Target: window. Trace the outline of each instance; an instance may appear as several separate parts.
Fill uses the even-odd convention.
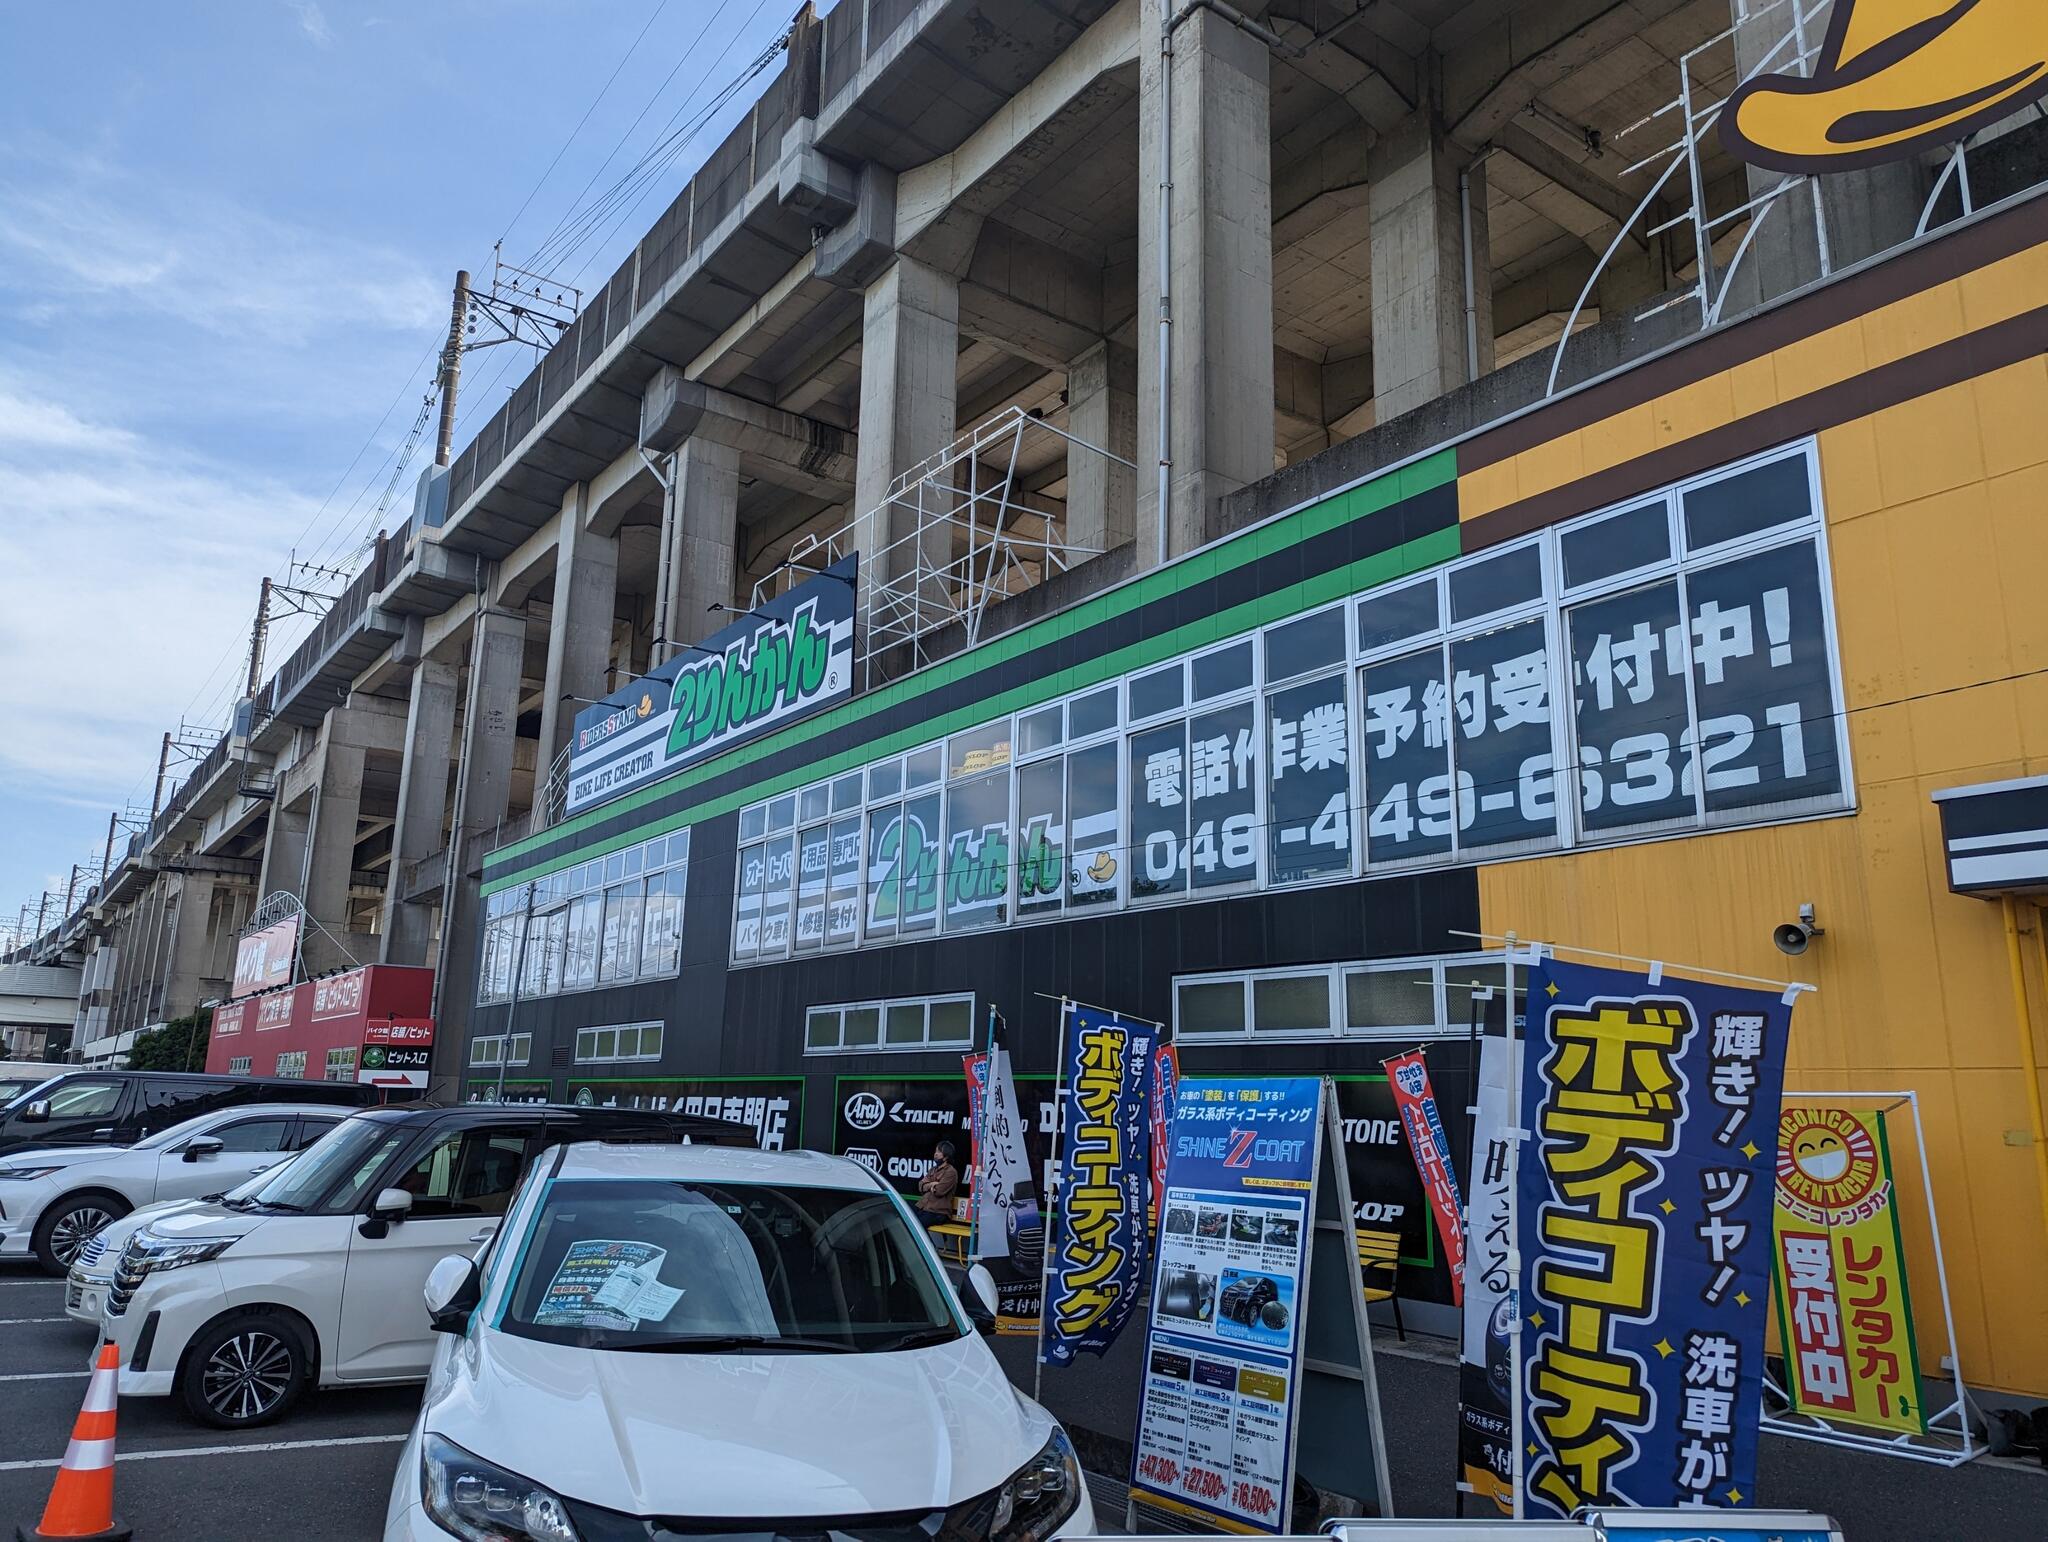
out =
[[[582,1028],[577,1031],[575,1057],[578,1063],[647,1060],[659,1059],[662,1051],[664,1026],[660,1021],[635,1024]]]
[[[500,1065],[525,1065],[529,1063],[531,1052],[531,1033],[517,1033],[508,1037],[503,1035],[481,1036],[472,1041],[469,1062],[472,1067],[494,1068]]]
[[[252,1063],[252,1056],[246,1056],[231,1057],[228,1063],[228,1073],[232,1075],[251,1075]]]
[[[386,1177],[382,1187],[398,1187],[413,1196],[409,1218],[503,1215],[524,1169],[527,1139],[524,1131],[483,1128],[449,1132],[407,1167]]]
[[[300,1118],[296,1134],[290,1147],[294,1151],[304,1150],[332,1131],[341,1120],[341,1116],[317,1116],[307,1115]]]
[[[500,891],[486,898],[478,984],[478,1004],[554,996],[568,992],[674,975],[679,967],[691,832],[683,829]]]
[[[970,1046],[973,1039],[975,997],[970,994],[818,1006],[806,1011],[805,1052],[820,1053],[882,1049],[909,1050]]]
[[[291,1122],[289,1118],[245,1120],[217,1128],[211,1133],[222,1142],[222,1151],[252,1153],[283,1151]]]
[[[305,1075],[308,1057],[308,1052],[304,1050],[279,1052],[276,1057],[274,1075],[280,1078],[302,1079]]]
[[[120,1104],[123,1088],[122,1083],[78,1080],[65,1082],[47,1096],[51,1120],[110,1117]]]
[[[324,1079],[330,1082],[346,1082],[354,1080],[357,1067],[357,1050],[355,1046],[328,1049],[325,1056]]]
[[[1498,991],[1504,972],[1499,956],[1466,955],[1447,958],[1400,959],[1226,974],[1178,976],[1175,982],[1175,1032],[1193,1040],[1351,1037],[1404,1042],[1469,1031],[1475,988],[1489,984]]]

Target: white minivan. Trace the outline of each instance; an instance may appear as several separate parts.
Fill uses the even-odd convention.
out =
[[[116,1264],[100,1327],[119,1347],[121,1396],[174,1396],[194,1419],[224,1428],[260,1424],[283,1415],[315,1381],[326,1388],[419,1380],[428,1370],[435,1338],[414,1304],[434,1263],[452,1250],[473,1250],[488,1242],[529,1162],[551,1145],[590,1137],[622,1141],[754,1140],[746,1128],[681,1115],[537,1105],[400,1105],[357,1112],[262,1184],[217,1202],[162,1211],[128,1236]]]
[[[1073,1447],[1055,1419],[1012,1386],[975,1324],[993,1325],[994,1284],[976,1270],[979,1310],[971,1320],[901,1198],[857,1162],[816,1153],[574,1144],[537,1165],[480,1265],[458,1255],[438,1263],[426,1288],[427,1314],[443,1334],[417,1422],[401,1455],[386,1519],[386,1542],[462,1537],[560,1542],[720,1534],[1036,1542],[1093,1532],[1094,1514]]]

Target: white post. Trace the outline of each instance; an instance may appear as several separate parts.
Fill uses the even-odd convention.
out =
[[[1941,1292],[1950,1365],[1965,1461],[1975,1454],[1968,1401],[1962,1378],[1951,1303],[1923,1126],[1921,1121],[1916,1089],[1906,1091],[1914,1122],[1916,1143],[1939,1287]]]
[[[1506,1029],[1509,1055],[1509,1083],[1511,1118],[1507,1151],[1507,1181],[1510,1224],[1509,1229],[1508,1271],[1513,1312],[1513,1332],[1510,1338],[1511,1380],[1510,1392],[1512,1519],[1519,1521],[1525,1518],[1524,1399],[1522,1342],[1524,1307],[1522,1300],[1519,1195],[1519,1155],[1522,1138],[1523,1096],[1521,1065],[1521,1041],[1515,1018],[1515,964],[1516,933],[1510,931],[1505,938]]]

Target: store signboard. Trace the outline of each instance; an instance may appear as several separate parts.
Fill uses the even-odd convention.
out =
[[[843,1077],[836,1079],[831,1151],[862,1163],[907,1196],[915,1194],[918,1181],[931,1169],[933,1150],[940,1139],[952,1140],[962,1164],[962,1190],[971,1192],[973,1175],[965,1165],[970,1151],[972,1121],[971,1096],[963,1076]],[[1056,1108],[1053,1077],[1044,1072],[1016,1076],[1025,1144],[1043,1193],[1051,1193]]]
[[[777,1078],[744,1077],[720,1079],[569,1079],[565,1096],[577,1105],[677,1113],[746,1125],[753,1130],[761,1150],[778,1151],[794,1149],[800,1144],[805,1086],[801,1077]]]
[[[285,984],[292,978],[302,918],[295,914],[286,919],[247,934],[238,941],[231,997],[237,998]]]
[[[1288,1530],[1300,1386],[1314,1189],[1322,1134],[1322,1082],[1312,1078],[1182,1078],[1177,1089],[1132,1476],[1132,1487],[1146,1503],[1232,1531],[1280,1534]]]
[[[578,715],[571,741],[567,809],[573,813],[659,779],[849,697],[853,688],[853,649],[858,557],[848,557],[753,611]]]
[[[387,1088],[424,1088],[428,1081],[431,1052],[430,1046],[406,1047],[366,1043],[361,1049],[357,1074],[357,1082]]]

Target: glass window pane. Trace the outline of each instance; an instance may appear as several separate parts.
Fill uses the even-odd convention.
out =
[[[949,780],[968,775],[976,775],[1007,765],[1011,758],[1010,723],[1007,719],[965,733],[954,735],[947,743],[947,776]]]
[[[1357,604],[1358,646],[1361,651],[1369,651],[1414,637],[1435,633],[1440,624],[1438,586],[1433,578],[1385,593],[1367,597]]]
[[[1069,829],[1068,887],[1070,907],[1112,904],[1117,900],[1122,862],[1119,847],[1120,804],[1119,743],[1114,740],[1067,754]]]
[[[1695,703],[1699,716],[1697,758],[1709,813],[1838,795],[1842,788],[1835,698],[1828,655],[1825,612],[1815,549],[1804,542],[1692,573],[1687,580]],[[1694,755],[1685,756],[1690,779]]]
[[[1134,677],[1129,682],[1129,719],[1135,722],[1180,708],[1185,703],[1185,685],[1183,665],[1176,663],[1167,667]]]
[[[1110,686],[1085,696],[1079,697],[1068,703],[1068,735],[1070,739],[1082,739],[1116,727],[1118,723],[1118,687]]]
[[[1441,647],[1371,665],[1363,671],[1363,750],[1365,778],[1366,852],[1368,865],[1450,852],[1454,826],[1448,746],[1450,716]]]
[[[1065,763],[1060,757],[1053,757],[1018,768],[1018,890],[1017,909],[1019,916],[1055,912],[1060,908],[1066,867],[1065,798]]]
[[[1130,736],[1130,793],[1133,870],[1130,891],[1133,899],[1185,892],[1188,886],[1187,729],[1185,722],[1175,722]]]
[[[1347,654],[1345,611],[1339,608],[1324,611],[1266,629],[1264,636],[1265,677],[1270,682],[1285,679],[1343,661]]]
[[[826,900],[830,844],[828,826],[822,823],[804,829],[799,838],[797,865],[797,892],[794,945],[797,951],[815,950],[823,945],[825,936]]]
[[[1556,813],[1546,621],[1541,617],[1454,643],[1451,648],[1453,713],[1457,726],[1455,757],[1461,846],[1467,848],[1556,838]]]
[[[1575,607],[1567,615],[1576,691],[1575,711],[1580,817],[1585,831],[1598,832],[1696,817],[1692,787],[1681,784],[1680,759],[1690,732],[1683,659],[1668,657],[1667,649],[1681,637],[1677,583],[1670,581]]]
[[[867,796],[870,801],[893,798],[902,791],[902,768],[900,759],[893,759],[871,767],[867,773]]]
[[[858,808],[863,800],[863,775],[857,771],[837,778],[831,785],[831,812],[839,813]]]
[[[1189,862],[1193,885],[1199,889],[1252,881],[1257,875],[1259,834],[1258,817],[1257,703],[1249,700],[1195,716],[1189,726],[1191,808]]]
[[[1693,551],[1741,538],[1807,516],[1811,511],[1811,493],[1807,460],[1802,453],[1688,490],[1682,497],[1686,547]]]
[[[947,841],[943,875],[945,898],[945,924],[948,931],[979,929],[1003,924],[1009,916],[1009,885],[1010,773],[1005,769],[955,783],[946,794]]]
[[[565,955],[564,988],[581,988],[594,984],[598,958],[602,895],[586,894],[572,902],[569,912],[569,930]]]
[[[864,932],[870,937],[883,937],[895,934],[901,903],[901,804],[877,807],[868,814],[867,865],[867,909]]]
[[[678,966],[684,883],[684,872],[676,868],[649,879],[644,929],[642,974],[672,974]]]
[[[1352,840],[1350,741],[1345,674],[1336,674],[1267,695],[1268,813],[1268,880],[1275,885],[1350,871]]]
[[[941,779],[943,756],[942,746],[934,745],[907,755],[904,764],[904,786],[907,791],[934,784]]]
[[[687,862],[690,852],[690,830],[686,828],[671,834],[668,839],[667,860],[671,865]]]
[[[1247,640],[1235,646],[1197,657],[1192,662],[1192,700],[1199,702],[1250,688],[1253,682],[1253,655],[1251,642]]]
[[[1396,1032],[1419,1035],[1434,1033],[1437,1027],[1434,984],[1429,963],[1420,963],[1377,970],[1348,971],[1345,978],[1346,1026],[1352,1030]]]
[[[639,876],[644,870],[644,850],[638,846],[621,854],[624,859],[623,876],[630,877]]]
[[[965,1044],[971,1041],[973,1026],[973,1003],[967,998],[930,1002],[928,1041],[935,1044]]]
[[[1064,736],[1064,705],[1056,704],[1018,718],[1017,749],[1020,755],[1027,755],[1052,748],[1061,743]]]
[[[1185,1034],[1241,1034],[1245,1029],[1245,984],[1241,979],[1217,982],[1193,982],[1179,984],[1177,988],[1178,1013],[1177,1030]]]
[[[1449,572],[1450,609],[1452,622],[1471,621],[1542,597],[1543,587],[1540,545],[1531,543]]]
[[[738,878],[735,911],[733,954],[734,958],[752,958],[759,952],[762,901],[766,877],[766,867],[763,846],[756,844],[741,849],[738,855]]]
[[[610,884],[618,882],[625,877],[625,858],[623,853],[613,853],[603,859],[603,875],[605,883]]]
[[[807,824],[823,818],[830,812],[830,786],[822,783],[802,790],[799,796],[799,821]]]
[[[848,1048],[873,1047],[879,1042],[880,1010],[873,1006],[847,1008],[843,1015],[842,1044]]]
[[[826,938],[828,946],[851,942],[856,935],[859,919],[862,836],[859,816],[835,820],[829,828],[830,845]]]
[[[1257,978],[1252,983],[1254,1031],[1262,1032],[1324,1032],[1330,1028],[1329,979],[1325,972],[1310,974]]]
[[[923,1043],[925,1038],[925,1007],[923,1002],[890,1003],[886,1013],[885,1042],[890,1045],[910,1045]]]
[[[640,938],[643,904],[643,886],[639,881],[612,887],[606,893],[599,977],[602,982],[632,979],[640,954]]]
[[[792,891],[795,863],[794,835],[786,833],[770,837],[764,844],[763,850],[766,869],[761,912],[760,956],[782,956],[788,952],[791,938]]]
[[[839,1041],[840,1014],[837,1009],[812,1009],[807,1013],[805,1042],[807,1050],[837,1048]]]
[[[768,803],[766,816],[767,828],[770,833],[778,833],[790,828],[795,818],[795,794],[786,794]]]
[[[1663,500],[1624,512],[1592,524],[1563,532],[1559,539],[1566,587],[1580,586],[1665,561],[1670,557],[1670,537],[1667,504]]]
[[[901,893],[903,911],[900,928],[904,933],[934,929],[937,922],[940,895],[941,795],[936,792],[907,800],[904,806],[903,828],[903,876]]]

